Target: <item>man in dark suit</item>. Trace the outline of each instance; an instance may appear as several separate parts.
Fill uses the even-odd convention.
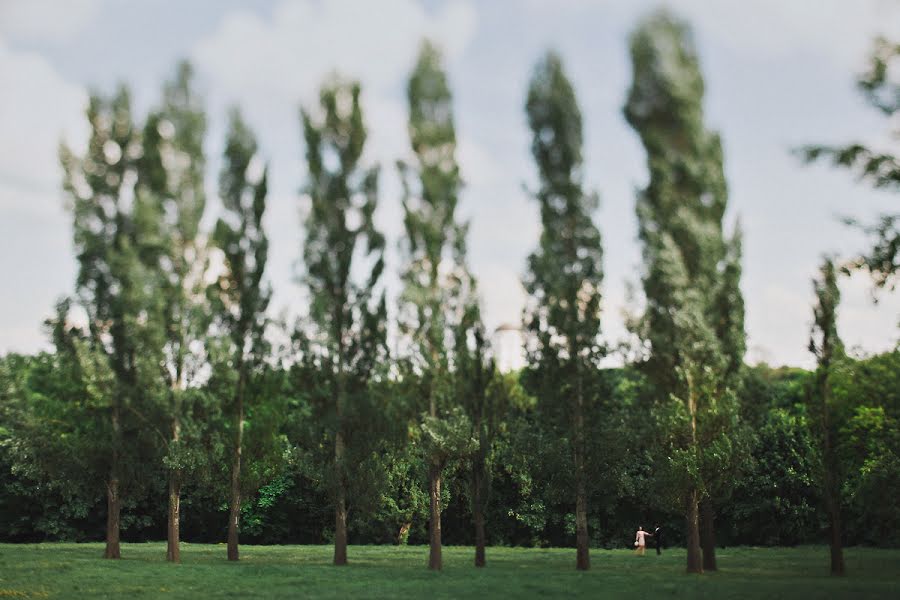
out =
[[[657,555],[661,555],[662,535],[662,531],[660,526],[656,525],[653,535],[655,542],[656,551]]]

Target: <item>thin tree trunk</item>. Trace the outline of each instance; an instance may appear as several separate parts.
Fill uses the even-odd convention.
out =
[[[110,477],[107,483],[107,510],[106,543],[104,558],[117,559],[121,558],[120,545],[120,513],[121,505],[119,493],[119,481],[118,477],[120,456],[119,450],[121,438],[121,428],[118,401],[112,406],[112,416],[111,416],[113,436],[110,471]]]
[[[702,559],[700,545],[699,524],[698,493],[696,489],[693,489],[688,492],[686,499],[687,559],[687,573],[703,573]]]
[[[587,506],[585,453],[583,399],[580,376],[576,371],[577,383],[577,389],[574,419],[574,439],[575,443],[574,460],[576,483],[576,511],[575,515],[576,535],[576,570],[589,570],[590,566],[588,522],[587,521]],[[577,355],[573,348],[573,356]]]
[[[687,573],[703,573],[700,544],[699,521],[699,495],[696,486],[691,486],[686,495],[687,561]],[[693,380],[689,371],[687,375],[688,393],[688,408],[691,420],[692,449],[695,453],[699,451],[697,439],[697,403],[694,393]]]
[[[824,410],[824,428],[823,437],[825,468],[824,478],[826,507],[829,519],[830,533],[830,574],[837,576],[845,576],[845,568],[842,545],[842,526],[841,521],[839,491],[836,484],[833,466],[835,462],[832,455],[831,440],[826,403]]]
[[[344,371],[345,359],[343,317],[343,310],[338,310],[336,315],[338,348],[337,357],[337,373],[335,407],[336,423],[334,455],[335,499],[335,535],[333,564],[337,566],[343,566],[348,564],[347,549],[348,542],[345,473],[346,465],[344,464],[345,448],[343,425],[343,417],[345,406],[345,386]]]
[[[700,502],[699,510],[700,522],[700,533],[703,558],[703,567],[704,571],[717,571],[717,564],[715,550],[715,544],[716,546],[714,525],[715,513],[711,502],[708,498]]]
[[[231,493],[227,545],[227,557],[229,561],[239,561],[239,522],[241,499],[241,467],[243,416],[243,395],[244,379],[243,366],[241,366],[238,383],[235,421],[236,429],[235,444],[233,456],[231,479]]]
[[[590,566],[589,545],[589,538],[587,518],[587,503],[583,467],[582,463],[581,468],[575,467],[578,471],[577,475],[576,490],[576,513],[575,517],[576,529],[576,546],[577,550],[576,565],[576,570],[589,570]],[[583,462],[582,458],[577,462]]]
[[[338,431],[335,437],[335,475],[336,479],[335,520],[334,565],[347,565],[347,555],[347,520],[346,495],[343,477],[344,444],[342,431]]]
[[[119,482],[117,478],[112,478],[107,484],[107,507],[106,544],[104,558],[117,559],[121,558],[120,549],[120,511]]]
[[[178,563],[180,562],[180,494],[181,484],[179,475],[176,473],[171,473],[169,480],[169,499],[167,533],[167,561]]]
[[[441,469],[439,465],[432,464],[430,468],[429,478],[430,482],[429,488],[430,494],[430,538],[429,569],[436,570],[442,570],[441,525]]]
[[[826,507],[829,519],[830,533],[830,574],[837,576],[845,576],[845,566],[843,556],[839,489],[835,480],[836,466],[833,454],[829,408],[830,385],[828,379],[828,363],[819,377],[819,388],[822,405],[821,410],[821,418],[824,470],[824,492]]]
[[[441,481],[442,469],[440,464],[435,464],[433,458],[429,470],[430,519],[429,536],[430,543],[429,552],[429,570],[442,570],[441,512]],[[433,388],[429,394],[429,413],[432,418],[437,417],[437,405]],[[432,354],[433,364],[437,363],[434,351]]]
[[[473,517],[475,529],[475,561],[474,563],[476,567],[484,567],[486,563],[485,548],[486,543],[484,511],[484,461],[479,453],[474,465],[473,482]]]
[[[167,548],[167,561],[180,563],[180,505],[181,473],[177,470],[172,470],[169,475],[168,490]],[[173,403],[175,414],[172,426],[172,443],[178,443],[180,436],[180,420],[179,413],[180,407],[177,403]]]

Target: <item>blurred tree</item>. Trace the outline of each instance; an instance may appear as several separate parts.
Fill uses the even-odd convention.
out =
[[[213,370],[219,372],[222,397],[231,396],[226,410],[232,421],[230,496],[227,547],[228,560],[239,560],[239,522],[242,492],[242,457],[247,397],[253,393],[269,349],[264,337],[268,320],[265,313],[271,297],[271,289],[263,281],[268,253],[268,241],[262,223],[266,205],[268,170],[259,160],[256,139],[235,108],[230,114],[224,153],[224,161],[219,179],[219,190],[225,213],[216,223],[213,237],[215,245],[222,253],[223,271],[209,289],[215,325],[222,334],[219,342],[210,340]]]
[[[161,409],[163,425],[161,435],[166,447],[165,461],[168,471],[167,561],[180,562],[179,534],[181,486],[192,475],[187,467],[205,464],[205,455],[194,448],[200,441],[184,436],[188,432],[198,434],[203,423],[184,424],[189,407],[184,404],[188,388],[197,386],[199,373],[205,363],[203,340],[208,327],[209,306],[204,291],[208,262],[204,240],[199,228],[206,202],[203,180],[205,165],[203,148],[206,120],[201,102],[192,86],[192,67],[184,61],[178,67],[174,80],[164,86],[162,106],[150,114],[144,127],[142,156],[138,162],[138,190],[156,202],[158,224],[154,237],[143,242],[148,245],[147,258],[155,267],[158,278],[153,301],[156,309],[152,318],[161,331],[159,342],[164,361],[160,369],[163,382],[168,391]]]
[[[900,158],[889,153],[874,149],[860,142],[843,146],[811,145],[799,149],[801,154],[808,163],[821,159],[830,159],[834,165],[849,169],[876,188],[894,192],[900,191]],[[875,41],[868,70],[858,80],[858,86],[870,104],[884,115],[896,128],[888,133],[893,140],[900,140],[900,127],[896,127],[897,118],[900,113],[900,79],[898,75],[900,64],[900,43],[893,43],[879,36]],[[874,239],[872,247],[866,252],[848,263],[847,269],[863,269],[870,274],[878,288],[895,289],[900,268],[900,213],[887,213],[881,215],[876,223],[862,228]],[[856,219],[847,219],[849,225],[860,226]]]
[[[836,445],[836,424],[832,413],[835,409],[831,389],[832,385],[830,380],[834,363],[842,358],[844,352],[843,345],[837,331],[837,310],[840,300],[840,293],[837,283],[834,263],[826,257],[820,268],[820,278],[812,281],[817,303],[813,310],[814,322],[808,348],[817,358],[817,367],[811,392],[814,415],[817,422],[821,448],[823,493],[830,526],[831,575],[845,575],[843,553],[843,535],[841,521],[841,474]]]
[[[426,41],[422,47],[407,86],[410,143],[415,156],[412,164],[398,163],[404,187],[403,205],[406,237],[401,248],[406,262],[401,272],[402,290],[398,319],[409,375],[420,381],[422,398],[426,400],[427,412],[421,427],[429,465],[430,523],[429,569],[442,569],[441,547],[442,473],[448,461],[467,454],[473,446],[468,416],[460,410],[454,390],[459,381],[454,379],[455,357],[466,351],[469,329],[479,326],[475,281],[466,264],[466,239],[468,224],[456,221],[458,197],[462,182],[455,156],[456,141],[451,94],[438,50]]]
[[[504,416],[510,401],[511,389],[498,371],[492,359],[487,356],[487,343],[477,307],[473,305],[467,312],[458,331],[460,339],[455,342],[457,350],[457,371],[459,404],[463,407],[472,425],[471,439],[477,440],[477,446],[471,454],[469,492],[474,527],[475,551],[475,567],[483,567],[486,563],[485,548],[486,542],[485,517],[490,490],[490,461],[492,457],[493,445],[501,420]],[[470,349],[468,336],[471,332],[472,337]]]
[[[598,205],[598,196],[585,192],[582,181],[582,122],[574,91],[557,53],[549,52],[537,64],[529,85],[526,110],[532,134],[532,153],[538,169],[539,187],[534,194],[540,205],[542,229],[539,248],[529,256],[524,284],[529,295],[525,315],[528,363],[534,380],[542,382],[540,388],[531,386],[543,411],[562,411],[568,426],[574,481],[577,570],[588,570],[590,565],[589,551],[587,474],[588,466],[585,413],[593,397],[590,380],[606,350],[599,341],[602,270],[602,250],[600,234],[591,217]]]
[[[334,565],[347,565],[347,532],[348,486],[367,471],[355,455],[359,448],[347,448],[348,444],[365,441],[365,435],[348,438],[351,424],[362,408],[373,372],[386,358],[386,303],[380,280],[384,265],[384,237],[375,227],[373,218],[378,199],[378,167],[364,168],[360,163],[367,136],[360,101],[360,84],[336,79],[325,84],[320,92],[318,114],[301,110],[308,168],[308,181],[305,189],[310,205],[305,224],[304,259],[306,271],[301,280],[309,289],[311,330],[309,348],[319,363],[329,411],[324,415],[333,444],[332,483],[335,514]]]
[[[75,246],[79,267],[76,285],[79,304],[87,314],[90,343],[95,351],[103,353],[113,374],[107,409],[110,427],[106,440],[98,443],[107,443],[107,540],[105,558],[120,558],[120,519],[123,477],[130,467],[122,463],[129,440],[123,433],[126,427],[125,420],[143,414],[143,407],[153,405],[161,391],[158,376],[161,359],[157,350],[153,297],[155,274],[146,257],[158,221],[154,199],[136,189],[137,162],[142,153],[140,133],[133,123],[129,91],[123,87],[111,98],[91,97],[87,111],[91,132],[86,154],[79,157],[63,144],[60,151],[60,159],[65,172],[64,187],[71,203]]]
[[[686,25],[661,10],[646,19],[630,37],[634,79],[624,111],[628,121],[638,132],[647,152],[651,182],[638,198],[639,235],[644,244],[646,312],[634,325],[649,354],[644,367],[662,402],[673,396],[686,401],[692,430],[688,443],[694,455],[683,467],[696,472],[684,479],[688,528],[688,571],[716,570],[713,503],[729,493],[740,453],[736,391],[745,350],[744,307],[740,289],[741,232],[738,226],[727,241],[721,224],[728,200],[720,137],[704,127],[702,104],[704,85],[691,35]],[[703,549],[702,565],[693,539],[697,538]],[[698,526],[695,511],[701,511],[702,537]],[[694,505],[695,500],[703,500],[700,509]]]

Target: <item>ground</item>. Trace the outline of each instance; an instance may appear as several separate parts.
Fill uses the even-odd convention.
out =
[[[227,563],[225,545],[182,544],[182,565],[165,563],[165,543],[123,544],[121,561],[102,560],[103,544],[48,543],[44,544],[0,544],[0,598],[199,598],[346,598],[350,597],[457,598],[591,597],[640,598],[754,598],[803,600],[809,598],[892,598],[900,591],[900,550],[846,549],[847,578],[829,577],[827,547],[775,548],[729,548],[719,550],[720,572],[700,576],[684,574],[685,552],[675,548],[658,557],[651,551],[644,557],[634,556],[630,550],[592,550],[590,572],[576,572],[574,549],[488,548],[486,569],[473,568],[473,548],[449,547],[444,549],[445,571],[436,574],[426,569],[428,547],[350,546],[350,566],[341,568],[331,566],[331,546],[242,546],[240,563]]]

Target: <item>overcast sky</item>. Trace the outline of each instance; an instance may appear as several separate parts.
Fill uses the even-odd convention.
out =
[[[214,198],[227,107],[238,103],[261,140],[261,153],[272,169],[266,224],[271,240],[268,276],[274,287],[273,313],[295,315],[303,311],[303,297],[294,281],[300,249],[300,188],[305,176],[298,108],[315,100],[318,85],[333,70],[362,80],[364,108],[370,136],[365,159],[383,165],[378,222],[390,239],[389,269],[398,270],[396,244],[402,228],[395,160],[407,154],[404,88],[420,40],[427,35],[444,47],[455,103],[460,159],[466,184],[460,210],[471,220],[470,259],[479,282],[488,326],[519,321],[524,298],[519,278],[539,236],[538,206],[523,190],[535,180],[523,107],[527,82],[537,58],[549,47],[561,51],[584,115],[586,183],[602,195],[596,221],[603,233],[606,272],[604,333],[612,344],[625,336],[626,282],[638,282],[639,261],[633,193],[646,183],[645,157],[637,137],[624,121],[621,110],[630,80],[626,37],[641,17],[662,3],[693,24],[706,82],[706,123],[722,134],[730,192],[728,226],[739,216],[745,230],[744,281],[750,361],[809,366],[813,360],[806,349],[813,301],[810,281],[823,252],[851,255],[865,246],[865,238],[838,222],[842,214],[870,220],[879,212],[896,207],[896,197],[870,190],[846,173],[822,166],[802,167],[789,150],[804,143],[862,140],[900,152],[879,115],[868,108],[853,86],[874,35],[881,33],[900,39],[900,3],[896,0],[745,0],[617,1],[609,0],[456,2],[267,0],[0,0],[0,340],[0,352],[31,352],[49,346],[41,325],[58,298],[73,291],[76,268],[56,155],[60,139],[80,148],[88,135],[83,114],[89,89],[111,92],[118,81],[131,85],[140,112],[157,103],[160,87],[181,57],[193,60],[209,111],[209,194]],[[877,307],[871,303],[869,281],[858,275],[844,282],[839,327],[846,344],[870,353],[891,348],[897,341],[900,293],[882,295]],[[216,200],[211,201],[208,220],[215,218]]]

